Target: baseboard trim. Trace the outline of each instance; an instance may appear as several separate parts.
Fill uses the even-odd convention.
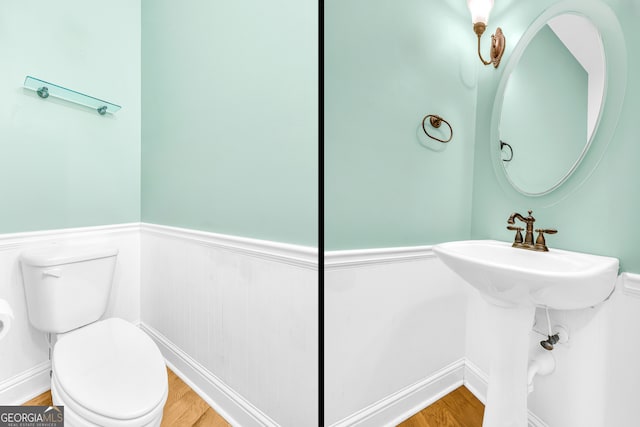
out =
[[[469,360],[465,358],[464,375],[464,384],[466,388],[470,390],[473,395],[484,404],[486,405],[486,400],[488,381],[488,375],[482,371],[479,367]]]
[[[528,427],[550,427],[545,422],[530,411],[529,410],[528,417]]]
[[[366,427],[395,426],[423,408],[430,405],[463,384],[464,359],[460,359],[438,371],[431,376],[413,384],[341,420],[331,425],[330,427],[349,427],[353,426]]]
[[[300,267],[317,270],[319,262],[318,248],[290,244],[286,243],[248,238],[183,228],[146,223],[141,223],[142,232],[188,241],[207,246],[223,248],[252,256],[284,263]]]
[[[482,371],[479,367],[469,360],[465,358],[464,369],[464,384],[471,392],[479,400],[484,404],[486,404],[486,399],[488,383],[488,375]],[[549,427],[544,421],[529,410],[528,413],[528,427]]]
[[[49,390],[51,385],[49,372],[51,367],[51,362],[47,361],[39,364],[30,369],[12,377],[4,381],[0,382],[0,405],[19,406],[46,391]]]
[[[432,249],[432,246],[415,246],[411,247],[404,247],[365,249],[334,251],[327,251],[324,255],[324,270],[359,267],[373,264],[380,264],[413,261],[424,259],[435,258],[436,256]]]
[[[485,405],[488,377],[478,366],[466,358],[462,358],[440,370],[431,376],[405,388],[357,412],[330,425],[329,427],[388,427],[395,426],[438,400],[460,386],[463,385]],[[528,417],[528,427],[550,427],[543,421],[529,410]]]
[[[253,427],[279,427],[277,423],[232,389],[156,330],[142,322],[139,327],[144,331],[156,342],[162,353],[169,368],[188,385],[219,414],[234,426]]]

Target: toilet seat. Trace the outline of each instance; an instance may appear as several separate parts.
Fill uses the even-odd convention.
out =
[[[162,410],[168,394],[168,384],[166,368],[162,355],[150,337],[133,325],[121,319],[109,318],[86,326],[66,334],[59,339],[54,348],[52,360],[52,392],[61,403],[68,407],[69,411],[96,425],[108,426],[142,426],[147,425],[156,418],[162,416]]]
[[[51,391],[53,404],[57,406],[64,406],[64,413],[65,427],[160,427],[162,419],[164,406],[166,398],[161,401],[151,412],[142,417],[126,420],[110,418],[102,415],[91,412],[84,408],[68,396],[64,392],[59,386],[55,374],[52,378]]]

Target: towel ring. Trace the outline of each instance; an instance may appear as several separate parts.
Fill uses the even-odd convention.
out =
[[[425,134],[431,138],[440,142],[444,143],[448,143],[452,139],[453,135],[453,131],[451,126],[448,121],[441,117],[437,115],[428,114],[424,117],[422,121],[422,127]],[[441,139],[430,135],[426,129],[425,124],[427,118],[430,118],[430,123],[432,127],[437,128],[441,126],[442,122],[446,123],[450,130],[450,137],[446,140]]]
[[[502,152],[505,146],[509,148],[510,152],[510,157],[507,159],[502,159],[503,162],[510,162],[513,158],[513,149],[510,144],[507,143],[501,140],[500,141],[500,149]]]

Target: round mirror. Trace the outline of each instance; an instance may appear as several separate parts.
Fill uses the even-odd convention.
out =
[[[551,192],[563,183],[579,165],[589,148],[598,125],[604,99],[606,75],[604,51],[599,31],[587,17],[574,13],[561,13],[541,23],[521,50],[518,58],[511,58],[515,62],[509,73],[505,73],[506,82],[504,88],[498,126],[500,160],[510,184],[523,194],[535,196]]]

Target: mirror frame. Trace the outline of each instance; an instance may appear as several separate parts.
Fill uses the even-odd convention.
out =
[[[624,99],[627,75],[626,45],[621,27],[615,14],[607,4],[590,2],[584,4],[579,0],[566,0],[553,5],[542,12],[527,28],[510,55],[497,89],[491,118],[490,145],[490,154],[496,176],[503,190],[512,195],[521,198],[524,203],[532,197],[543,199],[544,206],[553,205],[566,197],[588,178],[600,162],[615,131]],[[509,78],[530,42],[544,25],[553,17],[567,13],[580,15],[590,20],[600,33],[605,65],[605,77],[603,98],[597,123],[593,133],[581,155],[561,180],[545,192],[537,193],[527,193],[512,183],[503,165],[499,143],[499,128],[505,92]]]

